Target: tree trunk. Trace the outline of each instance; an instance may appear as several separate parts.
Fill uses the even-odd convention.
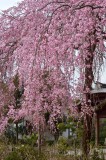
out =
[[[83,127],[83,153],[85,157],[85,160],[89,159],[88,158],[88,155],[90,151],[90,147],[91,133],[92,121],[92,117],[91,117],[87,115],[86,116],[86,123],[84,120],[83,124],[84,122]]]
[[[92,47],[90,44],[89,49],[88,53],[89,51],[90,53],[85,60],[85,83],[84,87],[85,95],[85,101],[86,105],[91,106],[91,104],[89,100],[91,100],[91,97],[90,92],[92,88],[92,83],[94,79],[93,72],[93,60],[94,58],[93,53],[95,49],[96,46],[92,45]],[[83,129],[84,127],[83,136],[83,152],[85,156],[85,160],[89,159],[88,158],[88,156],[90,149],[90,145],[91,135],[92,119],[92,115],[86,114],[86,116],[84,120],[83,121]],[[88,93],[87,90],[87,89],[89,89]]]
[[[16,122],[16,143],[18,143],[18,122]]]

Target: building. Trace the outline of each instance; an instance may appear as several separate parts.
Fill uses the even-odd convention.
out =
[[[95,112],[94,117],[95,123],[94,121],[95,126],[94,124],[95,130],[95,144],[97,145],[101,144],[102,145],[106,145],[106,84],[104,84],[99,82],[98,81],[95,85],[94,89],[91,92],[91,99],[92,105],[94,106]]]

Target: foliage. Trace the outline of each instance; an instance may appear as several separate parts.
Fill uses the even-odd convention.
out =
[[[69,143],[70,141],[71,145],[74,145],[74,143],[77,143],[77,145],[81,143],[83,134],[83,125],[81,121],[78,121],[78,119],[75,119],[71,117],[68,118],[64,121],[66,122],[60,123],[58,124],[58,128],[60,133],[62,133],[62,132],[67,130],[65,129],[69,129],[70,133],[69,138],[68,136],[69,139]]]
[[[52,146],[55,142],[52,140],[47,140],[46,143],[47,144],[50,146]]]
[[[91,160],[104,160],[104,158],[103,157],[102,158],[100,153],[101,152],[94,149],[94,151],[93,151],[93,155],[91,156]],[[103,155],[102,155],[103,156]],[[100,157],[101,157],[101,158]]]
[[[63,137],[59,137],[58,144],[57,142],[57,147],[59,154],[63,154],[67,153],[68,145],[68,139]]]
[[[34,148],[28,145],[21,145],[19,146],[15,146],[17,147],[13,148],[13,152],[12,150],[9,154],[7,154],[3,160],[25,160],[23,159],[28,160],[47,160],[46,155],[43,154],[45,153],[41,153],[39,156],[37,150]]]
[[[6,160],[22,160],[22,159],[16,151],[14,151],[10,153],[9,154],[5,159]]]
[[[3,158],[5,158],[8,153],[9,155],[10,149],[6,143],[4,146],[4,144],[0,142],[0,159],[3,160],[5,159]]]
[[[106,141],[105,143],[106,139],[105,141],[106,135],[106,119],[104,118],[100,119],[100,120],[99,124],[100,122],[100,127],[99,138],[99,142],[101,145],[105,145]]]
[[[82,155],[74,155],[73,152],[73,148],[68,148],[67,142],[68,140],[64,138],[60,138],[58,144],[55,144],[51,146],[47,146],[47,145],[42,147],[42,152],[38,157],[38,151],[36,147],[31,145],[21,144],[16,145],[10,144],[9,145],[2,142],[1,144],[0,142],[0,155],[1,160],[80,160],[84,159],[84,156]],[[97,149],[92,148],[93,153],[90,156],[89,154],[88,160],[104,160],[104,156],[103,155],[102,150],[101,148],[97,150]],[[70,155],[67,154],[70,152]],[[58,148],[59,147],[61,148]]]
[[[31,135],[24,135],[23,140],[24,143],[27,144],[34,146],[36,144],[38,137],[38,135],[36,134],[31,133],[33,134]]]
[[[15,129],[13,129],[12,125],[11,127],[7,126],[5,133],[5,135],[8,140],[8,142],[10,142],[15,143],[16,141],[16,133]]]

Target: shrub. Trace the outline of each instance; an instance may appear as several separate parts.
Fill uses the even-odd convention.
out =
[[[33,134],[29,136],[24,135],[26,136],[23,137],[23,141],[26,145],[27,144],[34,146],[36,144],[38,137],[38,135],[37,134]]]
[[[103,157],[102,158],[100,158],[101,153],[98,151],[97,150],[94,150],[93,155],[92,155],[91,160],[104,160],[104,158]],[[103,155],[102,156],[103,156]]]
[[[39,156],[38,154],[38,150],[37,152],[36,148],[33,147],[28,145],[20,145],[22,146],[15,147],[13,151],[8,154],[4,159],[5,160],[47,160],[47,158],[45,154],[43,153],[42,152]]]
[[[67,153],[68,145],[68,143],[67,138],[61,137],[60,137],[58,141],[57,148],[58,148],[58,152],[61,154]]]
[[[23,160],[19,154],[18,152],[14,151],[13,151],[4,159],[7,160]]]
[[[54,142],[53,140],[49,140],[45,142],[50,146],[51,146],[55,143]]]

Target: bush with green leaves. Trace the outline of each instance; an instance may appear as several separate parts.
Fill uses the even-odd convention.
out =
[[[42,153],[39,155],[38,156],[38,152],[36,148],[29,145],[21,145],[16,147],[12,150],[14,151],[12,151],[6,156],[4,160],[47,160],[46,154]]]
[[[27,144],[34,146],[36,144],[38,137],[38,135],[33,133],[34,134],[28,135],[24,135],[23,140],[24,143]]]
[[[45,144],[49,144],[47,145],[52,146],[54,144],[54,140],[49,140],[45,142],[47,143]]]
[[[82,139],[83,135],[83,126],[81,121],[79,122],[78,120],[74,119],[71,117],[69,117],[69,118],[65,120],[66,121],[58,124],[58,128],[59,130],[61,135],[63,134],[61,133],[67,130],[65,129],[69,129],[70,130],[70,134],[68,138],[69,138],[69,145],[73,146],[73,145],[77,144],[77,146],[81,144]]]
[[[0,141],[0,160],[4,160],[5,156],[9,154],[11,151],[11,147],[8,146],[10,145],[4,144]]]
[[[101,155],[101,152],[94,149],[92,156],[91,155],[91,160],[105,160],[104,157],[103,152]]]
[[[22,158],[17,151],[13,151],[10,153],[9,154],[5,159],[6,160],[24,160]]]
[[[64,137],[59,137],[58,144],[57,142],[57,147],[59,154],[62,154],[67,153],[68,145],[68,139]]]

